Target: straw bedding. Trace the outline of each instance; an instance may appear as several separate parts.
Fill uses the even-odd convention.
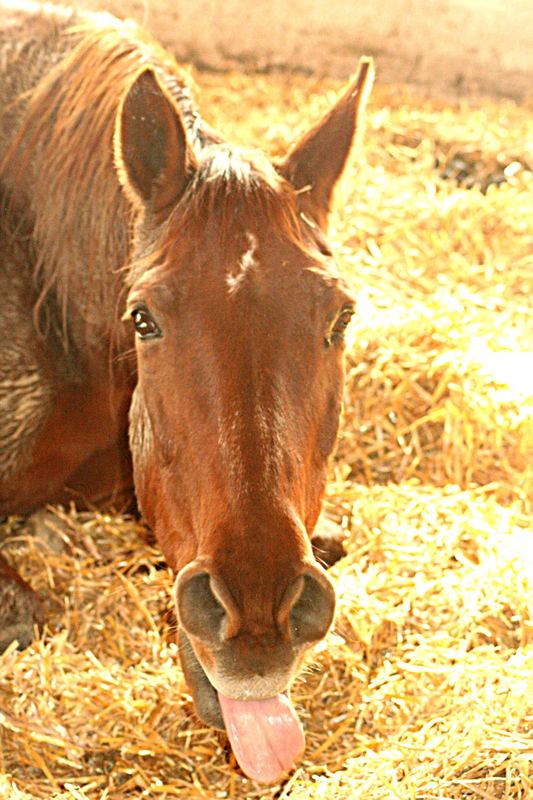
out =
[[[3,551],[45,599],[49,627],[42,639],[23,653],[12,648],[0,658],[0,797],[108,800],[131,798],[244,798],[404,800],[474,798],[520,800],[533,796],[533,533],[531,529],[533,430],[533,327],[531,323],[533,220],[531,109],[490,101],[470,105],[421,100],[392,88],[375,92],[368,115],[366,138],[339,191],[332,235],[342,269],[355,286],[359,306],[349,345],[344,426],[328,489],[325,514],[347,531],[347,555],[333,570],[340,598],[336,626],[295,685],[293,695],[308,736],[304,761],[282,786],[261,789],[238,773],[223,737],[197,722],[178,663],[169,593],[171,579],[148,532],[138,522],[118,514],[77,514],[71,509],[46,511],[30,521],[11,519],[2,527]],[[272,153],[280,152],[297,127],[305,128],[329,103],[337,83],[290,77],[198,74],[206,117],[242,144],[263,142]]]

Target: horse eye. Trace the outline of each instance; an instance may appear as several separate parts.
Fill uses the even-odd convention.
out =
[[[345,307],[336,320],[334,325],[331,330],[330,336],[326,340],[326,344],[341,342],[343,339],[345,331],[348,326],[355,311],[354,307]]]
[[[351,320],[354,313],[354,309],[345,309],[338,318],[336,322],[334,327],[334,331],[339,333],[343,333],[346,329]]]
[[[135,329],[140,338],[142,339],[159,338],[162,334],[160,328],[147,310],[143,308],[138,308],[133,311],[131,315],[133,320]]]

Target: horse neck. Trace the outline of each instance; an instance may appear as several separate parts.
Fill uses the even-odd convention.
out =
[[[130,345],[120,332],[124,278],[122,270],[128,259],[132,211],[124,197],[114,170],[111,131],[106,131],[106,140],[98,151],[86,152],[79,145],[74,156],[60,137],[52,151],[46,145],[57,135],[55,125],[62,120],[62,108],[54,106],[54,97],[41,114],[47,115],[47,127],[36,144],[31,143],[33,120],[13,156],[9,150],[18,131],[23,129],[28,114],[30,93],[70,51],[73,40],[62,36],[62,28],[76,20],[73,16],[64,17],[64,24],[44,16],[13,28],[17,35],[0,36],[0,54],[5,68],[0,87],[0,101],[4,109],[0,137],[1,180],[9,200],[4,215],[4,223],[25,241],[29,263],[33,265],[33,281],[36,292],[34,317],[41,334],[51,330],[65,352],[65,362],[82,372],[87,366],[106,370],[118,353]],[[85,178],[78,168],[85,158]]]

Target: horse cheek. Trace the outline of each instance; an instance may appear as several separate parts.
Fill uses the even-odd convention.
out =
[[[326,463],[335,448],[338,433],[342,408],[342,403],[339,390],[331,393],[328,399],[325,413],[321,422],[317,439],[320,457]]]
[[[141,397],[139,387],[134,392],[130,409],[129,420],[129,441],[133,464],[134,481],[135,491],[139,507],[146,522],[153,528],[155,524],[155,512],[156,504],[155,487],[157,483],[153,467],[153,456],[154,446],[152,429],[149,417]]]
[[[337,438],[342,407],[340,388],[336,387],[329,395],[326,402],[324,411],[317,423],[316,434],[314,438],[315,444],[314,458],[310,459],[312,465],[308,479],[306,504],[307,508],[305,522],[307,530],[311,533],[315,527],[321,512],[326,480],[326,475],[328,462],[334,450]]]

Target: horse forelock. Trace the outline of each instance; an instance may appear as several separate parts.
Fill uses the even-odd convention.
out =
[[[304,249],[296,193],[276,171],[265,155],[258,151],[249,151],[223,143],[218,143],[204,149],[199,165],[184,194],[171,213],[165,228],[165,238],[152,255],[154,262],[172,261],[173,250],[184,240],[190,243],[201,243],[207,252],[210,245],[216,244],[219,263],[224,264],[224,251],[233,252],[237,242],[242,242],[242,256],[246,261],[246,253],[257,255],[259,241],[266,233]]]
[[[197,170],[185,194],[175,210],[175,221],[187,227],[212,226],[220,243],[233,239],[239,230],[259,233],[261,229],[267,226],[276,234],[298,242],[301,237],[294,191],[276,171],[265,155],[259,151],[242,149],[223,142],[204,148]]]

